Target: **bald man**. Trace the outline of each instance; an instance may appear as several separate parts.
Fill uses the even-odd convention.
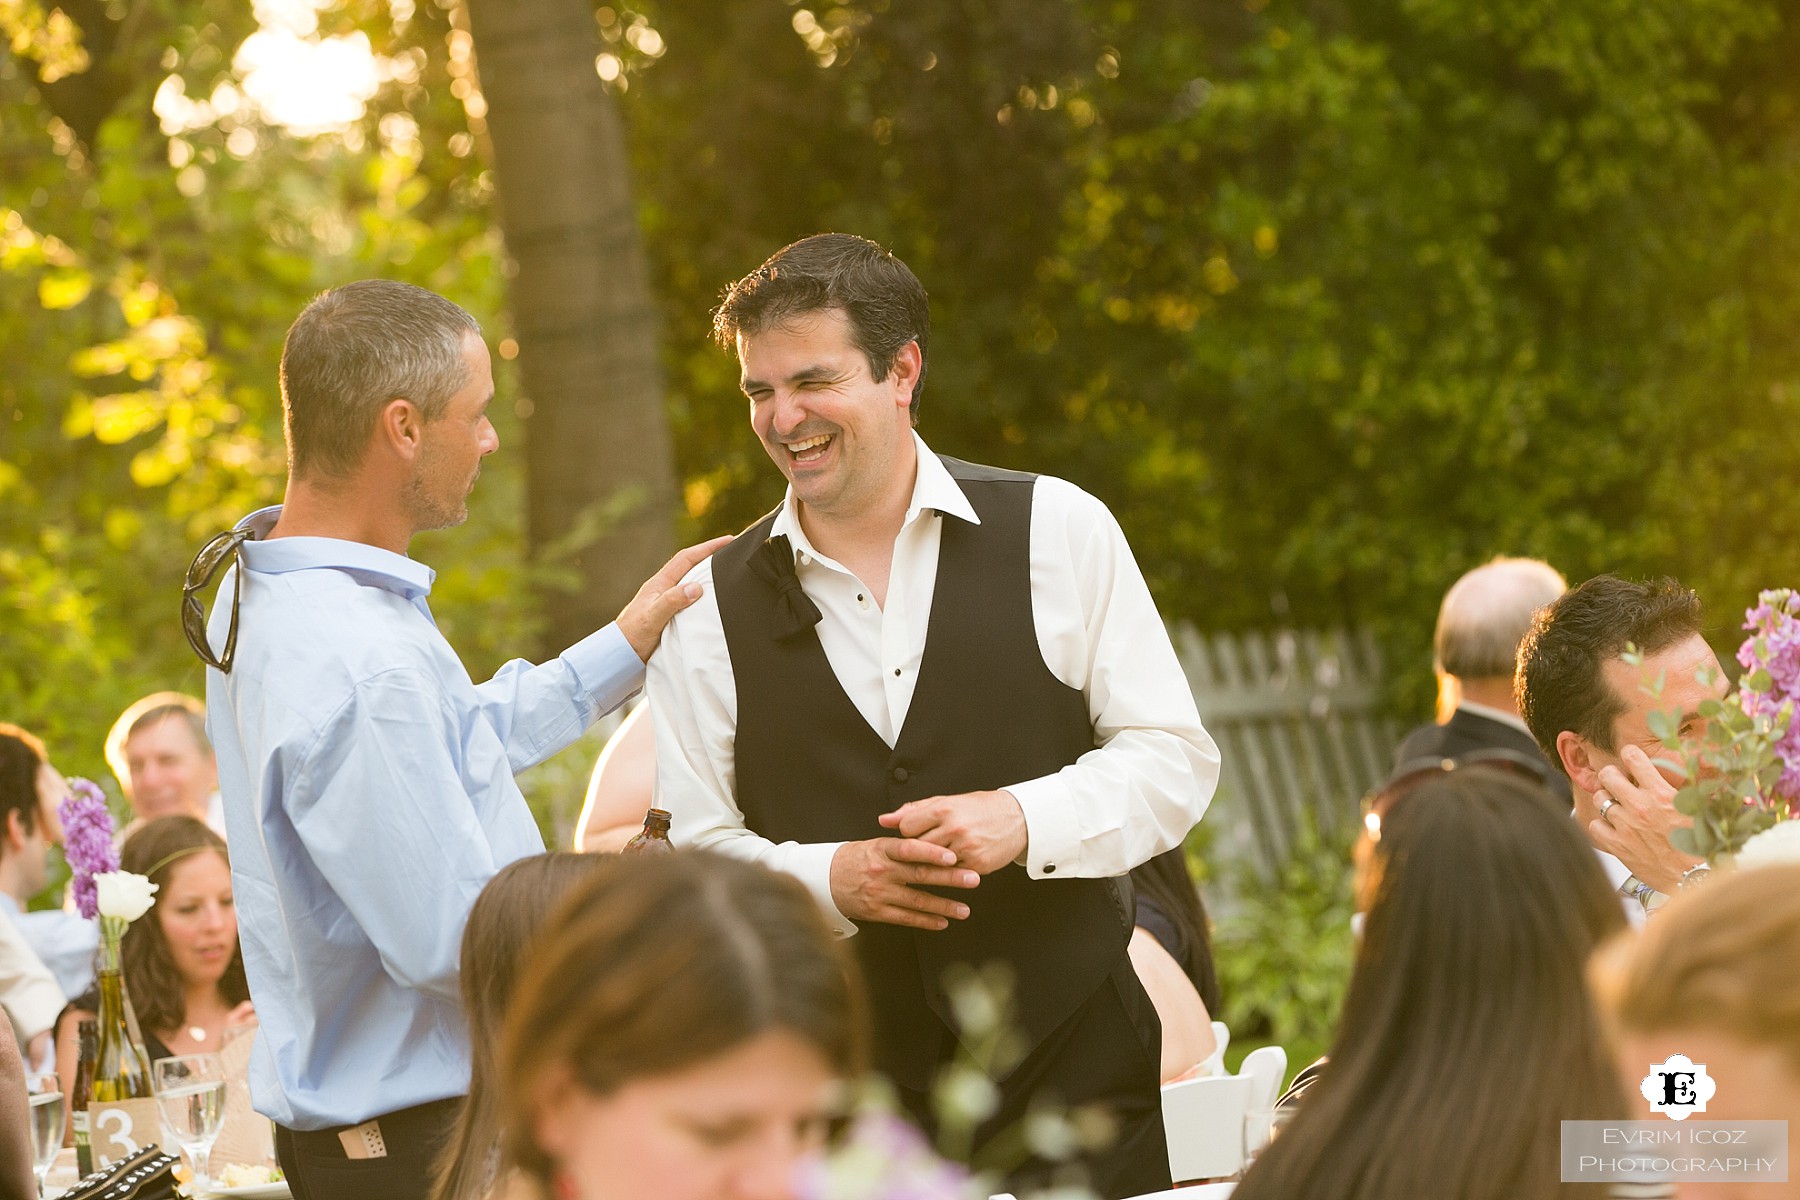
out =
[[[1497,558],[1462,575],[1441,602],[1434,642],[1443,723],[1425,725],[1409,733],[1395,753],[1396,766],[1430,758],[1460,758],[1485,749],[1506,749],[1541,762],[1552,787],[1568,798],[1568,782],[1543,755],[1520,714],[1512,692],[1517,647],[1530,627],[1534,611],[1556,600],[1567,588],[1564,578],[1544,561],[1522,558]]]

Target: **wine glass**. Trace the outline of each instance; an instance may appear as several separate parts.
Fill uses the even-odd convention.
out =
[[[195,1190],[203,1188],[209,1183],[208,1162],[213,1144],[219,1135],[223,1120],[225,1083],[222,1063],[216,1054],[195,1054],[159,1059],[152,1064],[153,1085],[166,1137],[180,1146],[193,1162]]]
[[[1246,1172],[1257,1157],[1279,1134],[1293,1115],[1293,1109],[1274,1108],[1262,1110],[1251,1110],[1245,1114],[1243,1132],[1243,1168]]]
[[[26,1076],[29,1112],[30,1140],[39,1195],[46,1193],[46,1178],[64,1139],[66,1116],[66,1106],[58,1077],[52,1073],[31,1073]]]

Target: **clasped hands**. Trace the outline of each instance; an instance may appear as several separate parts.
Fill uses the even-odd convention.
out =
[[[846,843],[835,852],[830,869],[831,898],[845,917],[857,921],[873,921],[939,931],[968,916],[970,907],[961,901],[922,890],[926,887],[974,889],[982,877],[1019,859],[1027,848],[1027,829],[1022,808],[1010,792],[1001,790],[932,797],[905,804],[879,818],[880,824],[900,835]]]

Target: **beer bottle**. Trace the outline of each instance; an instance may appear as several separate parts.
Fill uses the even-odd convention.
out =
[[[631,839],[622,849],[622,855],[657,854],[673,853],[674,847],[668,836],[671,816],[667,811],[652,807],[647,813],[642,831]]]

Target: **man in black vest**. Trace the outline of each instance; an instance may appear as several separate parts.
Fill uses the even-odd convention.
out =
[[[1069,483],[936,457],[913,432],[925,366],[929,311],[924,290],[905,264],[862,238],[825,234],[790,245],[731,288],[715,317],[715,333],[738,353],[753,429],[790,484],[784,502],[692,577],[715,583],[669,632],[651,668],[661,804],[674,814],[674,840],[762,861],[801,877],[856,948],[871,989],[877,1065],[929,1125],[931,1082],[958,1047],[944,973],[962,964],[1004,963],[1015,981],[1014,1018],[1029,1053],[994,1070],[993,1106],[976,1146],[1020,1121],[1033,1099],[1109,1108],[1119,1136],[1085,1164],[1102,1196],[1122,1197],[1165,1188],[1169,1179],[1158,1092],[1160,1027],[1126,955],[1132,912],[1118,875],[1179,843],[1203,812],[1217,781],[1218,760],[1141,575],[1110,512]],[[1012,1173],[1015,1182],[1048,1178],[1050,1167],[1036,1162]]]

